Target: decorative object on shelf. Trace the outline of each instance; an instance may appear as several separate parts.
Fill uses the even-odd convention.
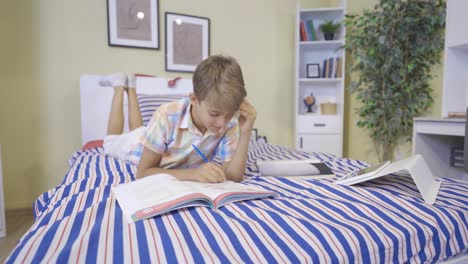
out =
[[[319,64],[313,63],[315,64],[308,64],[306,65],[307,69],[307,78],[320,78],[320,68]]]
[[[322,32],[324,35],[324,39],[327,40],[333,40],[335,36],[335,35],[339,30],[341,26],[341,23],[335,23],[331,20],[328,20],[319,26],[319,28]]]
[[[328,102],[326,103],[322,103],[320,104],[321,110],[321,114],[324,115],[336,115],[337,111],[337,105],[336,103]]]
[[[108,27],[108,46],[114,46],[133,47],[138,48],[159,49],[159,13],[158,0],[138,0],[128,1],[108,0],[107,3]]]
[[[316,101],[316,100],[315,96],[311,93],[310,95],[305,97],[303,101],[306,109],[307,109],[307,113],[313,113],[313,106],[315,105]]]
[[[166,12],[165,17],[166,29],[165,33],[166,39],[166,55],[165,64],[166,71],[181,72],[194,72],[199,63],[210,55],[210,19],[208,18]]]
[[[393,158],[393,151],[400,138],[410,138],[412,134],[413,118],[428,109],[432,104],[432,88],[429,82],[432,78],[431,70],[433,65],[439,63],[444,45],[443,31],[445,20],[445,0],[418,1],[380,0],[373,10],[364,11],[362,15],[347,15],[345,21],[347,27],[345,47],[352,56],[354,65],[349,65],[351,70],[358,73],[352,75],[358,80],[353,80],[351,87],[351,93],[357,94],[357,98],[361,103],[357,111],[359,118],[357,123],[358,127],[369,129],[371,137],[375,143],[377,155],[381,160],[389,160]]]

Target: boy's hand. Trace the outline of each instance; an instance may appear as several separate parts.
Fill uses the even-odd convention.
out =
[[[205,163],[196,169],[195,168],[195,172],[196,180],[200,182],[211,183],[218,183],[226,181],[226,176],[225,176],[223,168],[214,163],[208,162],[210,163]]]
[[[255,121],[257,113],[255,107],[246,99],[244,99],[240,106],[239,113],[240,115],[238,119],[240,131],[244,133],[248,133],[250,134],[253,127],[253,125]]]

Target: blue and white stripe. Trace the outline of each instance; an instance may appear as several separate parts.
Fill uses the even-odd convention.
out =
[[[122,161],[100,154],[99,150],[79,152],[73,158],[70,168],[61,185],[40,196],[34,206],[36,221],[8,257],[7,263],[51,262],[98,263],[116,262],[167,263],[179,262],[186,263],[278,263],[419,263],[423,262],[432,263],[466,252],[468,248],[468,183],[451,179],[442,179],[442,185],[436,202],[432,205],[426,205],[411,179],[399,176],[387,176],[355,186],[334,185],[333,179],[309,180],[259,177],[255,160],[308,158],[316,157],[327,164],[339,178],[351,170],[365,166],[362,162],[316,153],[306,153],[268,144],[252,144],[249,149],[245,184],[258,186],[280,193],[276,197],[239,202],[227,205],[216,211],[204,207],[186,208],[132,224],[128,224],[110,191],[111,186],[132,180],[137,168]]]
[[[140,113],[142,117],[142,122],[144,126],[147,126],[154,112],[162,105],[184,98],[188,97],[188,95],[184,94],[162,95],[153,95],[137,94],[138,104],[139,102]]]

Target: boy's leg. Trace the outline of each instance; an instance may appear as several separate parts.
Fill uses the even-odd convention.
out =
[[[109,116],[108,122],[107,135],[118,135],[123,133],[124,121],[123,103],[124,91],[124,86],[116,86],[118,87],[114,87],[114,94],[112,99],[111,110]]]
[[[114,73],[103,78],[99,83],[102,86],[114,87],[114,94],[112,99],[111,108],[108,121],[107,135],[118,135],[123,133],[124,122],[123,103],[124,91],[127,84],[127,75],[123,73]]]
[[[142,119],[136,92],[136,87],[135,76],[133,75],[129,75],[127,79],[127,83],[128,107],[129,127],[130,131],[131,131],[142,126]]]

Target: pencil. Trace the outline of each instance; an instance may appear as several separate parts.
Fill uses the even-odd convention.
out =
[[[203,158],[205,162],[209,162],[209,161],[205,155],[193,144],[192,145],[193,147],[198,154]]]

